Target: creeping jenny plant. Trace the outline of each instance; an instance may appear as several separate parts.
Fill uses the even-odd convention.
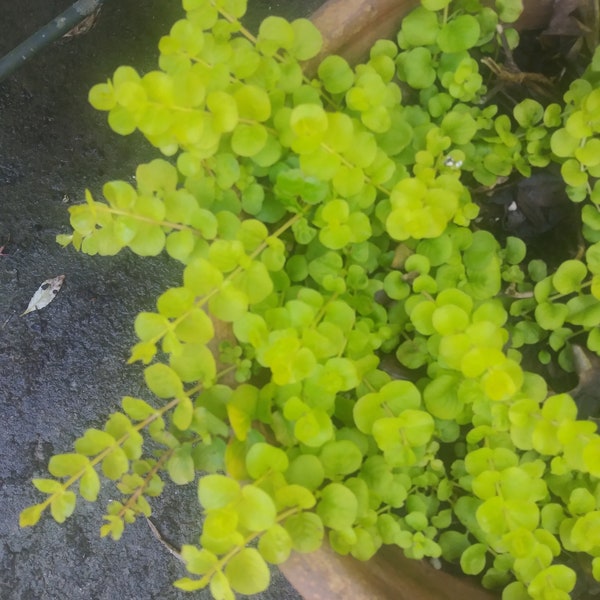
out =
[[[113,480],[124,498],[109,505],[101,535],[119,539],[126,524],[152,511],[148,499],[161,493],[166,478],[178,485],[196,482],[204,520],[200,542],[180,549],[190,575],[175,582],[183,591],[209,587],[216,599],[259,592],[269,585],[268,563],[281,564],[292,551],[312,552],[327,540],[336,551],[367,561],[383,543],[401,547],[409,558],[435,557],[458,563],[466,574],[481,574],[484,587],[503,589],[503,599],[568,598],[578,576],[567,556],[589,557],[592,574],[600,580],[600,441],[594,421],[581,420],[571,395],[550,393],[544,378],[522,367],[522,352],[535,345],[542,363],[554,352],[569,370],[572,340],[600,353],[600,53],[596,53],[586,74],[571,84],[561,104],[525,99],[508,115],[484,100],[486,90],[479,59],[499,48],[499,30],[513,48],[519,36],[508,26],[520,13],[519,1],[497,0],[493,9],[475,0],[426,0],[405,18],[396,41],[376,42],[366,63],[353,68],[337,55],[324,58],[314,79],[303,74],[302,62],[318,54],[322,37],[309,21],[267,17],[255,37],[240,24],[246,0],[182,0],[186,14],[160,42],[159,69],[141,76],[133,67],[118,67],[112,79],[91,89],[90,100],[119,135],[139,130],[164,156],[137,168],[135,187],[121,180],[105,184],[102,202],[86,192],[86,203],[69,209],[73,233],[58,240],[88,254],[112,255],[127,247],[141,257],[165,252],[183,266],[182,285],[165,290],[154,311],[137,315],[131,360],[146,363],[147,400],[127,396],[102,429],[89,429],[75,443],[74,452],[50,458],[50,477],[33,480],[46,499],[22,511],[21,526],[34,525],[47,507],[58,523],[73,514],[77,495],[95,502],[103,479]],[[525,243],[511,236],[502,244],[490,233],[472,225],[479,210],[470,190],[553,163],[559,165],[570,199],[582,206],[582,250],[550,273],[542,259],[527,260]],[[391,356],[404,370],[400,379],[380,365]]]

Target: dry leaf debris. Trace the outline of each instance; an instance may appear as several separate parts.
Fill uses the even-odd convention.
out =
[[[57,277],[45,280],[34,294],[31,299],[27,308],[21,315],[22,316],[29,313],[43,308],[52,302],[61,288],[65,279],[65,275],[59,275]]]

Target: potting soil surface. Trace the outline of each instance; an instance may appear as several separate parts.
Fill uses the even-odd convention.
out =
[[[105,114],[93,110],[86,99],[91,86],[110,77],[117,66],[128,63],[143,73],[156,68],[158,40],[183,13],[180,0],[107,0],[94,27],[88,33],[53,43],[0,84],[0,386],[0,600],[168,600],[211,597],[207,590],[190,595],[173,588],[172,581],[187,574],[183,564],[155,537],[144,518],[127,527],[119,543],[98,535],[107,501],[121,495],[108,485],[96,504],[79,500],[75,515],[59,526],[48,514],[34,528],[18,528],[20,510],[45,498],[31,486],[32,477],[47,477],[47,461],[54,454],[72,451],[73,441],[89,427],[101,427],[109,414],[118,409],[122,395],[147,396],[140,366],[125,364],[134,341],[133,320],[138,311],[153,309],[156,297],[168,286],[180,283],[181,269],[168,257],[138,258],[127,250],[114,257],[91,257],[58,246],[55,235],[69,232],[67,208],[82,201],[86,187],[100,197],[103,182],[115,179],[131,180],[138,164],[159,156],[139,134],[121,138],[108,128]],[[201,526],[195,486],[167,485],[164,494],[153,502],[153,521],[164,539],[176,547],[197,541]],[[4,0],[0,12],[0,52],[2,56],[69,6],[72,0]],[[304,16],[321,4],[321,0],[250,0],[246,24],[255,30],[261,18],[271,13],[291,17]],[[20,316],[43,280],[65,274],[65,283],[54,301],[42,310]],[[275,570],[272,587],[257,598],[280,600],[300,597]]]

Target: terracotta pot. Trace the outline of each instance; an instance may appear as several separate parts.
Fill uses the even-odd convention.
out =
[[[453,576],[443,571],[434,569],[429,563],[405,558],[400,548],[385,546],[370,561],[362,562],[348,556],[340,556],[326,545],[312,554],[293,554],[291,558],[279,567],[288,580],[302,596],[306,600],[456,600],[462,598],[466,600],[498,600],[498,596],[484,590],[476,581]]]
[[[314,72],[322,59],[329,54],[337,54],[344,57],[350,64],[355,64],[367,56],[370,48],[377,40],[389,38],[398,31],[401,20],[410,10],[419,5],[419,0],[329,0],[312,15],[311,19],[323,35],[323,47],[320,54],[305,65],[305,69],[309,72]]]
[[[379,39],[389,39],[395,36],[399,29],[402,18],[411,10],[420,4],[419,0],[329,0],[310,17],[323,35],[323,48],[319,55],[306,63],[305,67],[308,72],[314,72],[323,58],[330,54],[337,54],[344,57],[351,64],[355,64],[366,57],[372,45]],[[519,30],[545,29],[549,24],[555,0],[523,0],[524,11],[514,26]]]

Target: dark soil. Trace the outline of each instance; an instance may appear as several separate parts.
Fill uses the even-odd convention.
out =
[[[144,519],[128,527],[119,543],[98,536],[106,501],[120,496],[108,485],[96,505],[79,501],[75,516],[60,526],[47,514],[35,528],[19,529],[17,517],[23,508],[44,498],[30,483],[32,477],[47,477],[46,464],[53,454],[71,451],[73,441],[89,426],[101,427],[108,414],[117,409],[122,394],[145,395],[140,367],[125,365],[134,339],[132,323],[139,310],[152,310],[156,297],[168,286],[178,284],[181,270],[167,258],[141,259],[128,252],[109,258],[85,256],[55,244],[56,234],[69,232],[67,206],[81,202],[86,187],[99,196],[103,181],[131,177],[139,163],[155,157],[154,151],[137,135],[121,138],[109,130],[104,117],[89,106],[86,93],[93,84],[106,80],[118,65],[129,64],[143,72],[156,67],[157,41],[182,13],[179,0],[107,0],[95,27],[86,34],[52,44],[0,84],[0,242],[4,255],[0,260],[0,600],[168,600],[184,598],[210,598],[208,590],[194,595],[178,592],[170,583],[186,574],[183,566],[153,535]],[[154,504],[153,521],[172,546],[196,542],[200,526],[194,486],[182,488],[172,485]],[[0,24],[0,52],[2,56],[70,5],[71,0],[25,0],[3,3]],[[249,26],[255,28],[261,17],[269,13],[303,17],[322,0],[250,0]],[[42,280],[64,274],[65,282],[55,301],[43,310],[19,317]],[[299,598],[281,575],[274,573],[274,584],[260,599]]]

